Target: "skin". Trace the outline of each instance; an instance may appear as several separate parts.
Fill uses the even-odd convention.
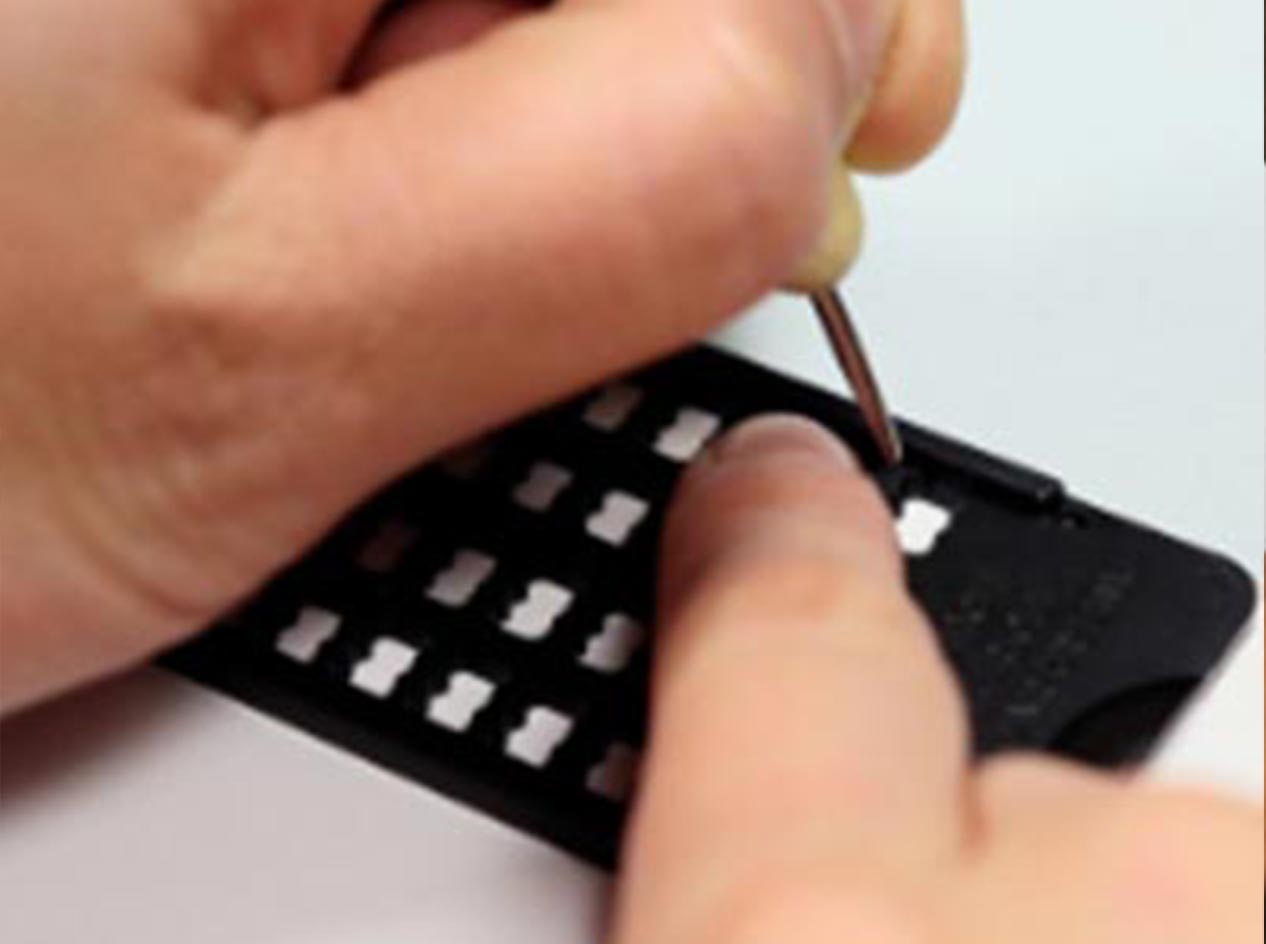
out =
[[[0,6],[0,337],[0,706],[10,711],[140,660],[208,623],[296,556],[364,495],[421,460],[604,376],[691,341],[791,274],[824,238],[828,184],[842,154],[857,168],[896,170],[923,156],[950,125],[962,75],[961,12],[953,0],[570,0],[547,9],[503,0],[424,0],[383,19],[371,0],[11,0]],[[1245,942],[1259,939],[1263,864],[1259,813],[1224,800],[1139,787],[1031,758],[967,769],[962,702],[903,583],[887,512],[840,445],[803,422],[765,419],[724,439],[687,475],[667,528],[652,737],[614,917],[614,942],[806,942]]]
[[[0,256],[0,335],[6,339],[0,382],[0,707],[12,709],[139,660],[209,622],[298,555],[365,495],[425,458],[608,375],[693,341],[782,281],[825,240],[832,176],[862,114],[906,113],[911,129],[901,141],[875,144],[900,164],[928,150],[951,117],[961,76],[955,67],[921,87],[901,78],[907,19],[959,13],[936,0],[617,0],[568,0],[548,8],[515,0],[425,0],[382,19],[377,0],[134,0],[89,6],[70,0],[9,0],[0,10],[0,212],[7,250]],[[961,62],[957,29],[946,32],[947,61]],[[888,96],[889,73],[906,91]]]
[[[1246,805],[1189,790],[1162,789],[1036,757],[1010,755],[973,769],[967,762],[965,707],[924,617],[906,593],[900,556],[884,502],[837,440],[803,419],[774,417],[740,427],[710,450],[687,475],[669,517],[661,579],[661,619],[653,693],[651,742],[624,859],[614,944],[763,944],[767,942],[893,944],[1248,944],[1261,938],[1263,852],[1261,812]]]

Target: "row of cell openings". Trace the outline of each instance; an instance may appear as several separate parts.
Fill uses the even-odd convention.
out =
[[[658,434],[653,447],[660,455],[681,462],[689,462],[722,430],[722,422],[716,414],[693,407],[684,407],[677,411],[675,419]],[[953,515],[947,508],[926,498],[911,497],[903,501],[897,523],[898,535],[903,551],[910,556],[923,556],[929,554],[952,522]],[[616,384],[606,388],[590,401],[582,415],[585,422],[595,429],[613,432],[624,426],[644,399],[643,390],[628,384]],[[541,463],[521,486],[521,495],[515,497],[529,508],[536,502],[546,509],[570,480],[569,471]]]
[[[652,449],[666,458],[683,463],[691,461],[724,427],[718,414],[690,405],[677,410],[673,419],[655,436]],[[912,496],[903,500],[897,524],[902,549],[910,556],[928,555],[952,522],[953,513],[943,505],[926,498]],[[511,497],[519,506],[540,513],[548,512],[578,480],[578,471],[558,462],[543,459],[530,465],[512,488]],[[652,508],[644,497],[614,488],[605,495],[601,506],[585,520],[587,533],[614,546],[623,545]],[[643,389],[628,383],[616,383],[603,389],[586,404],[581,415],[584,423],[594,429],[612,434],[624,428],[647,397]],[[493,446],[480,443],[447,460],[450,469],[460,474],[468,474],[487,460]]]
[[[614,676],[624,671],[647,643],[648,635],[643,623],[618,609],[601,616],[583,637],[575,656],[578,666],[603,675]],[[529,583],[522,599],[510,608],[500,624],[500,629],[509,635],[528,642],[539,642],[551,636],[555,626],[572,604],[575,595],[569,589],[551,581],[542,580]],[[335,612],[316,606],[304,606],[298,610],[297,618],[277,636],[277,650],[297,661],[311,663],[340,630],[343,621]]]
[[[928,555],[952,524],[953,514],[945,507],[923,498],[913,497],[903,501],[897,523],[898,538],[903,551],[910,556]],[[605,495],[602,505],[585,520],[587,534],[615,547],[623,546],[649,514],[652,506],[644,499],[625,491],[613,490]],[[393,573],[423,534],[419,527],[399,519],[388,519],[379,526],[357,553],[357,564],[364,569],[379,574]],[[474,551],[461,551],[448,569],[437,577],[437,601],[453,606],[463,605],[473,586],[491,574],[496,562],[490,555]],[[573,477],[569,471],[550,463],[542,462],[533,465],[514,494],[515,500],[524,507],[541,512],[548,510]]]
[[[610,489],[603,494],[599,503],[584,517],[583,528],[585,534],[607,546],[619,549],[630,542],[649,518],[653,505],[645,498],[625,489]],[[421,526],[399,518],[391,518],[382,522],[356,552],[356,562],[359,567],[372,573],[386,575],[394,573],[425,534]],[[555,463],[543,461],[532,464],[525,472],[523,479],[513,488],[512,499],[521,507],[539,514],[547,513],[575,480],[572,472]]]
[[[496,606],[495,622],[502,632],[523,641],[537,643],[552,638],[560,622],[576,607],[578,592],[560,580],[543,577],[515,581],[506,605]],[[469,607],[481,591],[491,583],[502,563],[491,554],[475,548],[462,548],[424,584],[422,593],[428,600],[448,610],[459,611]],[[639,620],[613,607],[586,640],[580,663],[598,671],[613,674],[623,670],[646,638],[646,629]],[[902,548],[910,556],[928,555],[952,523],[952,515],[943,508],[918,498],[905,502],[897,529]],[[385,545],[393,535],[390,525],[369,545],[378,554],[386,554]]]
[[[686,405],[669,412],[650,438],[649,451],[675,463],[684,464],[692,461],[723,428],[724,424],[719,414],[696,406]],[[629,383],[617,383],[601,389],[586,405],[581,414],[582,423],[591,429],[606,434],[616,434],[628,429],[634,416],[647,400],[644,390]],[[488,467],[497,450],[495,440],[481,440],[458,449],[442,457],[437,464],[452,477],[461,480],[473,479]]]
[[[648,439],[651,451],[670,461],[683,464],[692,461],[723,428],[724,422],[718,414],[694,405],[682,405],[665,414]],[[648,400],[645,390],[630,383],[616,383],[602,389],[586,403],[581,414],[581,420],[586,426],[601,433],[614,434],[627,430]]]
[[[505,633],[525,642],[541,642],[554,636],[556,628],[577,606],[578,591],[557,579],[540,577],[516,582],[516,591],[507,605],[498,607],[497,626]],[[480,550],[462,549],[457,552],[446,567],[434,576],[423,591],[426,598],[446,609],[457,611],[469,607],[484,587],[491,583],[501,564],[495,557]],[[580,657],[581,663],[602,672],[616,673],[624,669],[636,651],[646,640],[646,630],[642,623],[631,615],[613,606],[588,636],[585,649]]]
[[[428,722],[459,735],[470,730],[479,714],[493,702],[499,683],[476,670],[457,668],[448,672],[444,687],[427,698],[423,714]],[[575,729],[575,719],[553,706],[531,705],[502,741],[504,755],[532,767],[544,768]],[[380,636],[372,642],[364,656],[353,665],[347,681],[353,688],[375,699],[389,699],[417,663],[421,652],[414,646],[393,636]],[[339,631],[340,621],[336,614],[315,607],[304,607],[293,625],[280,632],[276,643],[279,653],[300,664],[311,664]],[[612,743],[598,762],[586,772],[586,787],[593,792],[616,801],[623,800],[631,786],[638,753],[626,743]]]

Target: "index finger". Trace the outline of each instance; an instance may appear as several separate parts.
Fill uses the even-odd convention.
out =
[[[834,438],[804,420],[760,420],[729,435],[688,475],[669,520],[663,580],[665,620],[658,646],[649,754],[626,861],[625,919],[656,924],[630,937],[637,940],[705,939],[701,926],[742,903],[771,876],[858,879],[918,870],[952,852],[960,839],[966,738],[961,700],[924,619],[907,595],[890,517],[877,492]]]

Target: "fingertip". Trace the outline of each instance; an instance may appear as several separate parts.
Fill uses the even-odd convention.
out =
[[[820,559],[833,561],[842,574],[852,571],[879,582],[895,582],[900,569],[891,516],[879,493],[845,443],[836,434],[800,415],[769,415],[744,422],[715,443],[684,476],[669,512],[662,558],[661,600],[668,609],[701,583],[736,561],[780,557],[792,560]]]
[[[855,456],[843,441],[818,423],[798,414],[767,414],[742,423],[720,439],[705,453],[704,458],[713,465],[766,461],[771,457],[794,455],[836,466],[845,471],[854,472],[861,468]]]
[[[895,174],[911,169],[933,153],[947,136],[956,117],[962,82],[956,80],[945,84],[929,84],[917,102],[909,105],[896,103],[899,94],[894,93],[893,103],[878,102],[860,126],[846,155],[850,165],[859,171],[871,174]]]
[[[887,174],[908,168],[927,156],[947,134],[955,119],[962,92],[966,65],[964,21],[961,0],[905,0],[888,57],[862,121],[857,126],[848,151],[848,162],[859,170]]]

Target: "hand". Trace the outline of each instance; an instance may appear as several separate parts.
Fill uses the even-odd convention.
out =
[[[1011,756],[968,770],[963,705],[926,624],[904,589],[901,562],[886,507],[837,442],[805,421],[765,420],[740,428],[714,447],[688,474],[668,523],[649,750],[623,865],[614,939],[617,944],[1245,944],[1262,940],[1263,828],[1260,812],[1222,800],[1127,783],[1051,760]]]
[[[548,10],[516,0],[426,0],[380,18],[381,0],[7,0],[0,8],[0,518],[0,706],[9,708],[141,658],[207,623],[289,561],[369,492],[429,455],[612,372],[689,342],[784,278],[819,239],[829,170],[847,139],[858,167],[906,165],[930,148],[951,119],[962,67],[958,0],[567,0]]]

